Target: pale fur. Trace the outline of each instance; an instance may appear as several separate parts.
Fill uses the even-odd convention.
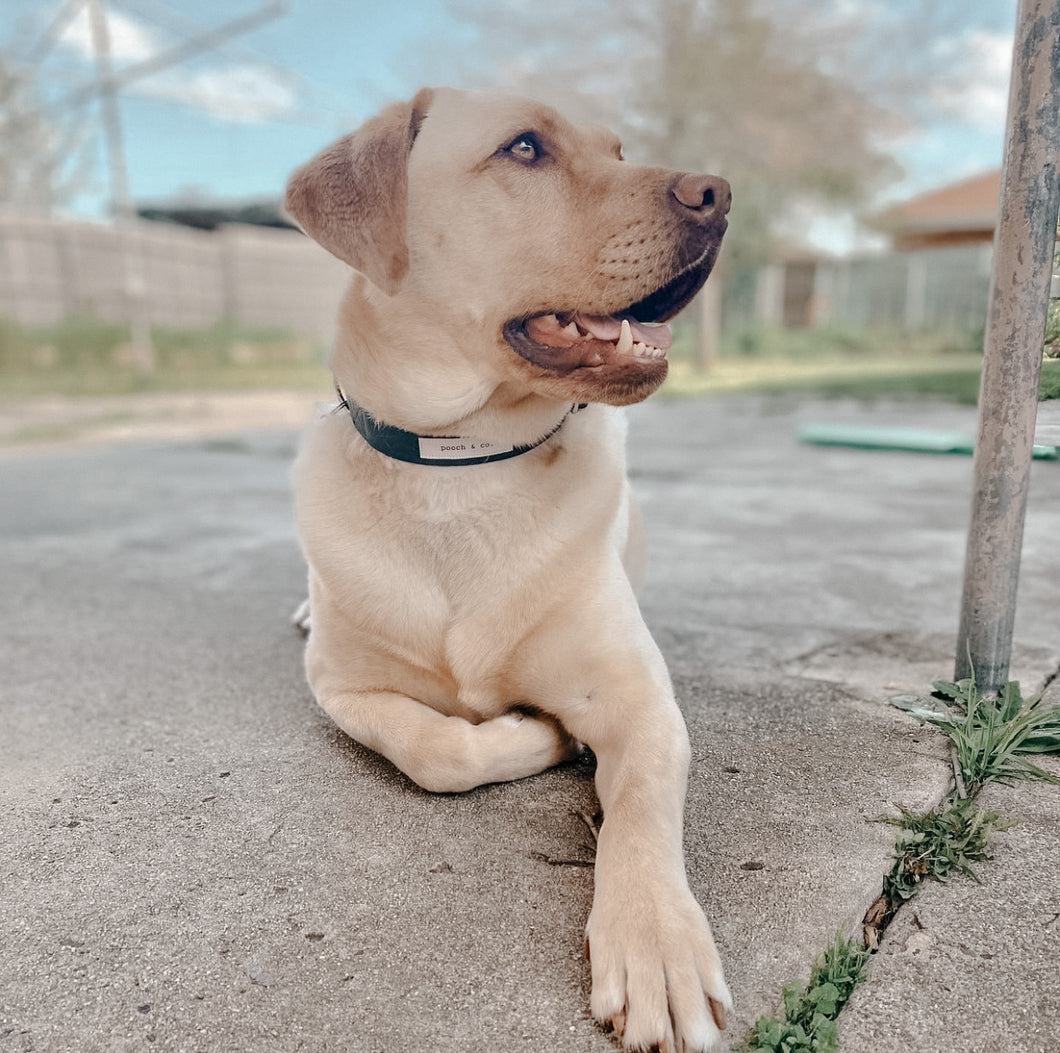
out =
[[[516,444],[537,441],[563,421],[560,430],[534,452],[493,464],[456,468],[401,464],[368,447],[343,412],[321,418],[307,434],[296,468],[298,523],[309,567],[312,626],[305,655],[309,681],[320,704],[347,734],[386,757],[423,788],[444,793],[531,775],[573,756],[584,742],[597,757],[596,783],[604,818],[599,834],[594,901],[588,923],[594,1016],[615,1026],[628,1048],[697,1051],[714,1048],[730,997],[707,923],[686,882],[681,827],[690,746],[662,656],[642,620],[633,585],[643,565],[643,535],[624,467],[625,428],[618,409],[595,402],[591,391],[536,374],[499,338],[503,322],[576,296],[587,309],[609,313],[659,284],[672,224],[659,205],[667,172],[622,165],[609,133],[573,127],[537,103],[439,89],[385,113],[371,135],[409,135],[406,196],[385,228],[346,242],[332,200],[361,200],[332,182],[347,148],[356,179],[366,132],[322,165],[312,161],[293,178],[289,203],[305,228],[358,270],[341,310],[332,366],[341,386],[380,421],[422,433],[471,435]],[[487,159],[511,136],[545,122],[562,162],[542,180]],[[637,273],[622,278],[600,273],[601,245],[632,211],[649,235]],[[385,242],[375,258],[363,244],[368,235]],[[579,400],[595,403],[570,414]]]

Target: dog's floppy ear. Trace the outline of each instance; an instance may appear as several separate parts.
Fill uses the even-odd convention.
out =
[[[287,185],[286,208],[314,240],[392,295],[399,287],[408,269],[406,230],[407,161],[413,142],[433,97],[431,89],[422,89],[411,101],[392,104],[353,133],[338,140],[293,173]]]

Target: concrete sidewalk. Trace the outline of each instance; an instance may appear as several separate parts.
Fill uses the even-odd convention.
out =
[[[291,519],[288,474],[296,434],[280,430],[157,445],[0,456],[3,753],[0,884],[5,922],[0,951],[0,1050],[402,1051],[601,1053],[615,1046],[591,1021],[581,935],[592,893],[592,841],[578,813],[595,809],[588,763],[460,796],[431,797],[331,728],[302,681],[301,643],[286,621],[305,584]],[[893,709],[886,700],[951,675],[972,467],[970,458],[807,447],[794,441],[799,423],[844,421],[974,430],[974,410],[927,403],[879,405],[734,397],[690,402],[653,401],[631,412],[631,460],[654,543],[645,614],[669,662],[693,742],[685,840],[691,882],[712,921],[738,1005],[731,1031],[739,1039],[842,926],[856,926],[889,870],[894,828],[870,821],[899,804],[926,808],[945,793],[950,773],[942,738]],[[992,790],[992,804],[1025,821],[998,837],[981,886],[963,879],[930,888],[891,926],[867,983],[840,1019],[841,1048],[852,1052],[1056,1051],[1060,992],[1055,946],[1060,906],[1060,795],[1053,786]],[[1032,688],[1060,666],[1060,463],[1034,465],[1012,674]]]

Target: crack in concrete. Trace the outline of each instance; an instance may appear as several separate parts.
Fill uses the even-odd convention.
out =
[[[1044,696],[1053,683],[1060,677],[1060,664],[1053,671],[1046,675],[1042,682],[1041,695]]]

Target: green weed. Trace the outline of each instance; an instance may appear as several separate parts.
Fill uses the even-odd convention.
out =
[[[786,985],[783,991],[783,1011],[780,1017],[759,1017],[754,1032],[744,1045],[745,1050],[759,1050],[774,1053],[833,1053],[837,1047],[837,1032],[836,1017],[862,979],[871,953],[863,947],[857,939],[846,940],[838,933],[832,943],[812,967],[808,984],[804,987],[796,982]]]
[[[955,682],[939,680],[934,683],[934,700],[895,698],[892,703],[922,723],[929,723],[943,730],[952,741],[966,791],[972,797],[989,780],[1008,783],[1021,779],[1039,779],[1060,785],[1060,779],[1025,759],[1024,754],[1060,752],[1060,705],[1045,706],[1040,695],[1024,701],[1018,681],[1009,682],[995,698],[982,697],[971,678]]]
[[[862,979],[882,933],[901,905],[915,896],[926,880],[945,882],[956,873],[975,878],[975,865],[990,858],[987,847],[994,834],[1013,825],[997,812],[977,808],[974,795],[989,781],[1009,782],[1021,779],[1041,779],[1060,784],[1060,779],[1029,762],[1023,755],[1060,751],[1060,706],[1044,706],[1040,695],[1024,701],[1018,682],[1011,682],[994,698],[983,698],[970,678],[959,682],[935,681],[933,699],[899,698],[891,701],[919,721],[940,727],[951,739],[962,777],[954,791],[936,807],[922,813],[899,807],[900,816],[878,820],[898,827],[893,868],[884,879],[882,893],[864,916],[862,939],[843,940],[839,935],[813,968],[807,986],[791,983],[783,988],[781,1014],[760,1017],[742,1049],[772,1053],[834,1053],[837,1047],[837,1015]]]
[[[916,812],[900,807],[900,818],[885,817],[879,820],[899,827],[895,851],[895,865],[884,880],[883,891],[891,913],[915,894],[926,879],[944,882],[955,872],[975,878],[973,864],[989,859],[986,847],[993,833],[1013,825],[994,811],[983,811],[976,808],[973,797],[947,802],[926,812]]]

